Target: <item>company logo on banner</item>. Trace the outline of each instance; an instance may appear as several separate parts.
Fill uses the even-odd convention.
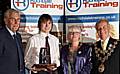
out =
[[[28,8],[29,4],[29,0],[13,0],[13,4],[15,8],[21,11],[26,10]]]
[[[85,8],[90,8],[103,7],[118,7],[119,3],[120,2],[106,0],[66,0],[66,7],[69,11],[74,12],[78,11],[81,7],[82,6]]]
[[[83,28],[83,30],[81,34],[82,34],[83,42],[96,42],[94,41],[98,40],[96,31],[94,26],[97,21],[101,19],[107,19],[111,25],[112,29],[111,27],[111,34],[113,34],[112,37],[118,39],[119,39],[119,0],[65,0],[65,10],[66,22],[65,20],[66,24],[66,31],[67,33],[67,28],[72,25],[77,25]]]
[[[63,16],[63,10],[64,6],[63,4],[63,0],[11,0],[11,8],[18,10],[21,12],[21,22],[20,24],[19,33],[21,33],[23,42],[27,42],[27,41],[30,36],[35,34],[39,32],[39,30],[37,26],[38,24],[39,17],[43,14],[47,14],[51,15],[52,18],[54,23],[55,29],[54,27],[53,32],[63,31],[62,30],[62,28],[60,27],[60,30],[58,29],[59,25],[58,27],[58,22],[61,23],[63,22],[59,22],[60,19],[61,21],[61,16]],[[60,26],[64,26],[62,24]]]
[[[75,1],[71,0],[67,0],[66,2],[66,6],[69,11],[74,12],[80,9],[81,5],[81,0],[73,0]]]
[[[63,5],[55,3],[54,4],[52,0],[13,0],[13,6],[17,9],[21,11],[23,11],[29,8],[29,7],[34,8],[59,8],[57,9],[61,10],[63,9]]]
[[[83,0],[83,4],[85,8],[98,7],[109,7],[107,6],[112,7],[118,7],[118,2],[114,1],[106,0]]]

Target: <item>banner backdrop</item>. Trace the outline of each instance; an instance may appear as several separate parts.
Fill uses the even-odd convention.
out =
[[[11,8],[13,8],[21,11],[22,16],[21,21],[19,32],[22,34],[23,42],[27,42],[27,40],[30,36],[35,34],[38,33],[37,23],[40,15],[43,14],[49,14],[52,16],[54,24],[52,32],[61,32],[65,31],[67,33],[68,26],[73,25],[79,25],[82,29],[83,27],[82,33],[82,37],[81,41],[84,42],[94,42],[99,39],[97,36],[96,31],[94,27],[95,23],[100,19],[105,18],[109,20],[111,27],[112,37],[119,39],[119,0],[11,0]],[[66,29],[63,30],[63,24],[65,24]]]
[[[100,38],[97,38],[96,30],[95,30],[94,26],[96,22],[100,19],[106,18],[105,19],[109,20],[111,26],[111,30],[112,34],[111,32],[112,37],[117,38],[115,39],[119,39],[119,0],[66,0],[65,3],[65,7],[66,23],[66,32],[68,27],[68,26],[73,25],[80,25],[81,28],[83,28],[82,33],[82,42],[94,42]]]
[[[62,15],[63,17],[63,0],[11,0],[11,8],[13,8],[21,11],[22,16],[21,21],[20,28],[19,32],[22,34],[23,42],[26,42],[27,40],[30,36],[35,34],[38,33],[38,29],[37,26],[38,20],[41,14],[48,14],[52,16],[54,24],[53,25],[53,30],[51,31],[55,31],[60,32],[58,31],[62,30],[62,28],[58,29],[58,23],[60,23],[59,21],[61,17]],[[63,26],[63,24],[60,25]]]

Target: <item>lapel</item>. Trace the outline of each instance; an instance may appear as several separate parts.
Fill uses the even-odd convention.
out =
[[[106,51],[110,45],[111,43],[113,45],[115,41],[114,39],[110,37],[108,43],[107,44]],[[98,48],[102,49],[101,40],[100,40],[96,43]]]
[[[18,40],[19,45],[20,43],[20,48],[23,56],[24,52],[22,45],[22,41],[21,43],[22,40],[20,34],[16,33],[16,36]]]
[[[5,26],[3,29],[3,30],[5,33],[5,37],[8,37],[6,38],[7,40],[5,41],[10,42],[11,45],[12,43],[12,47],[16,47],[15,48],[17,47],[13,46],[13,43],[15,46],[15,42],[12,35],[10,33],[6,28]],[[20,41],[22,41],[21,37],[19,33],[16,33],[17,38],[20,45],[20,47],[23,55],[24,53],[22,46],[22,42]]]
[[[110,37],[107,45],[106,49],[107,51],[109,46],[110,48],[111,43],[113,45],[116,40]]]
[[[5,26],[3,29],[4,35],[6,39],[7,42],[10,42],[10,44],[15,44],[15,43],[12,36],[6,28]]]
[[[97,48],[98,48],[102,49],[101,40],[100,40],[95,44],[97,44]]]

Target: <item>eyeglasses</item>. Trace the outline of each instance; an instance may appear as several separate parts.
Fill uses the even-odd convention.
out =
[[[12,17],[8,19],[12,20],[10,21],[20,22],[20,18],[16,18],[18,19]]]
[[[105,30],[109,29],[108,28],[107,24],[106,26],[100,27],[97,28],[97,31]]]

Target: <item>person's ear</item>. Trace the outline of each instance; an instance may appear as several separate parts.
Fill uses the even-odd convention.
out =
[[[7,24],[8,20],[7,18],[4,18],[4,23]]]

